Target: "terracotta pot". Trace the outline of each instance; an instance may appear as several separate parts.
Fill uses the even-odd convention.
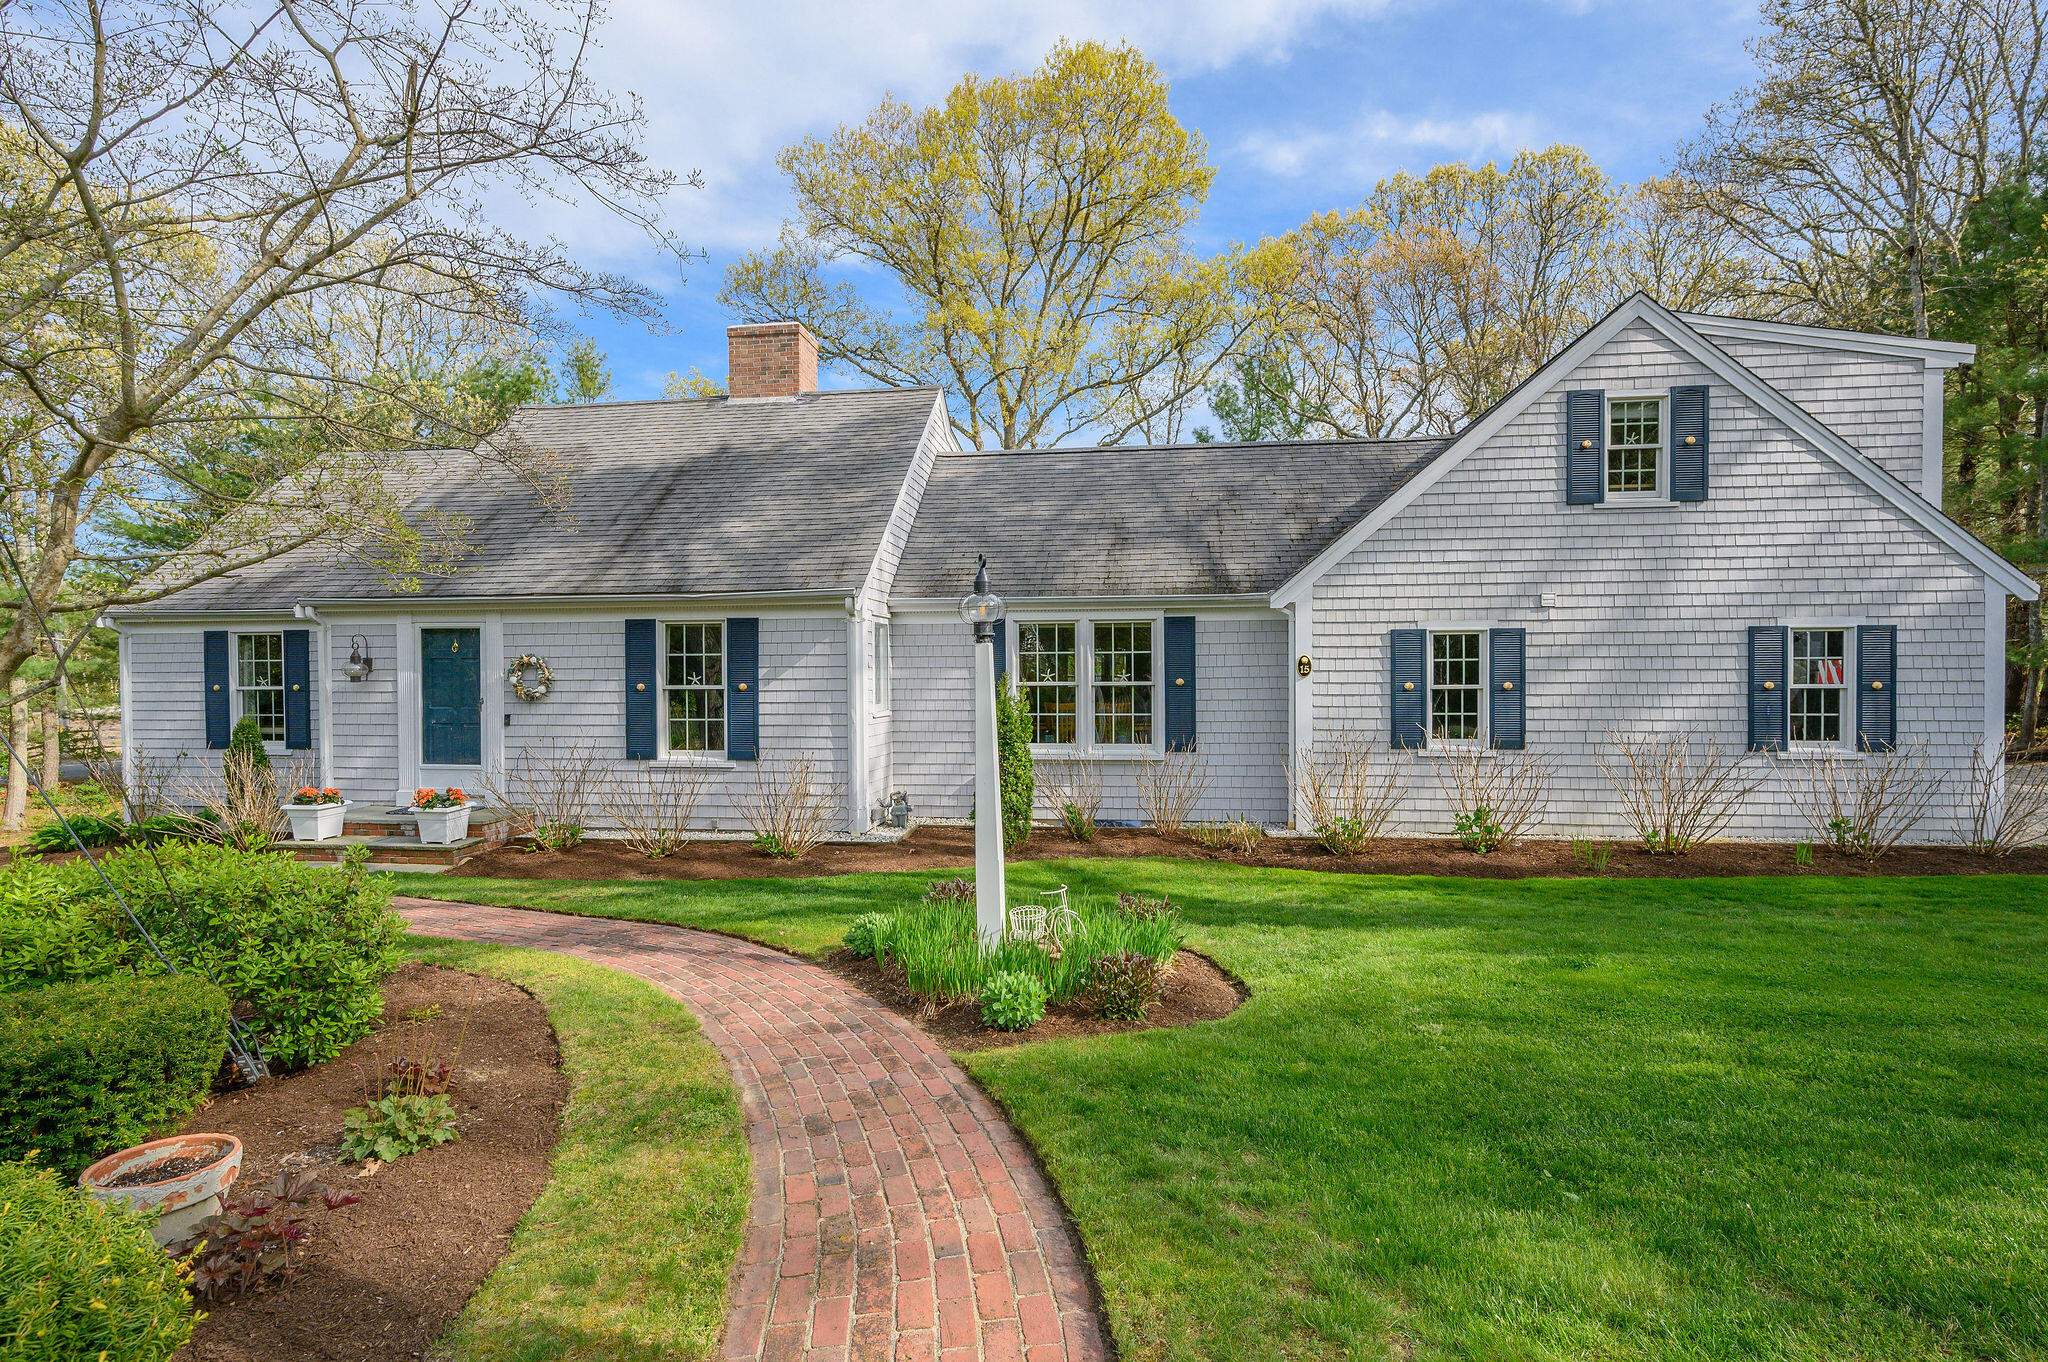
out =
[[[160,1246],[183,1237],[201,1220],[219,1210],[222,1196],[237,1179],[243,1155],[242,1143],[228,1134],[199,1133],[160,1139],[119,1151],[94,1163],[81,1174],[79,1184],[86,1193],[101,1200],[124,1203],[145,1210],[162,1210],[152,1232]],[[107,1182],[139,1168],[189,1157],[209,1158],[208,1164],[179,1176],[123,1187],[108,1187]]]

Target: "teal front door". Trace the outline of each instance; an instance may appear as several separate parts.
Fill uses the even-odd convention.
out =
[[[481,766],[481,651],[479,630],[472,628],[428,628],[421,631],[421,685],[423,728],[422,764],[428,766]]]

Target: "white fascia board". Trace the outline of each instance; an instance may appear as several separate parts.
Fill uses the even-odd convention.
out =
[[[1690,327],[1708,337],[1724,336],[1761,341],[1772,341],[1886,357],[1916,359],[1933,368],[1948,369],[1975,362],[1976,347],[1970,344],[1868,333],[1765,320],[1696,313],[1674,313]]]
[[[1402,511],[1457,464],[1550,392],[1578,363],[1636,320],[1646,321],[1729,384],[1851,472],[1883,498],[2012,595],[2033,600],[2039,591],[2030,578],[1960,527],[1918,493],[1906,487],[1822,423],[1732,358],[1674,313],[1639,293],[1626,301],[1537,372],[1523,388],[1458,437],[1439,457],[1328,547],[1272,594],[1272,603],[1280,608],[1304,597],[1321,576]]]
[[[1182,611],[1199,611],[1205,614],[1228,613],[1271,616],[1276,610],[1264,593],[1186,596],[1136,596],[1100,595],[1049,597],[1004,596],[1006,609],[1039,613],[1053,610]],[[961,604],[959,598],[900,598],[889,601],[891,615],[957,614]]]

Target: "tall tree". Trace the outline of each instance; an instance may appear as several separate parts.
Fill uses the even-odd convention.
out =
[[[1234,376],[1224,378],[1208,391],[1208,400],[1223,440],[1234,442],[1263,442],[1299,439],[1308,432],[1309,420],[1297,399],[1295,378],[1283,357],[1269,353],[1240,356],[1233,363]],[[1194,431],[1196,442],[1207,443],[1216,439],[1216,433],[1204,427]]]
[[[1247,264],[1234,251],[1210,260],[1192,255],[1185,238],[1214,178],[1203,142],[1172,117],[1166,83],[1136,49],[1062,42],[1028,75],[964,78],[939,105],[920,109],[887,99],[861,124],[793,145],[780,156],[799,206],[778,247],[743,257],[728,272],[720,301],[742,320],[799,319],[814,333],[823,360],[885,384],[943,384],[954,424],[969,443],[1007,448],[1053,444],[1082,433],[1105,443],[1152,434],[1196,399],[1222,357],[1250,324],[1237,296]],[[901,286],[901,308],[877,307],[827,269],[841,259],[876,265]]]
[[[593,340],[587,337],[580,337],[569,346],[560,364],[553,391],[554,400],[570,403],[585,403],[603,400],[612,391],[612,379],[606,357]]]
[[[290,385],[331,375],[306,349],[305,316],[345,294],[400,293],[442,313],[482,317],[525,316],[529,298],[550,293],[633,315],[651,311],[652,295],[631,281],[583,267],[552,242],[528,243],[498,226],[483,197],[501,190],[597,201],[660,236],[656,203],[676,177],[648,166],[638,148],[640,109],[594,86],[586,62],[601,13],[594,0],[536,13],[512,5],[420,7],[394,0],[280,0],[229,10],[200,0],[58,0],[0,9],[0,121],[9,127],[8,180],[0,197],[0,380],[49,427],[29,484],[16,486],[15,509],[31,523],[9,527],[27,586],[0,606],[0,689],[37,650],[37,617],[145,600],[319,538],[384,569],[400,584],[426,562],[451,561],[461,538],[455,521],[408,524],[393,510],[383,480],[403,470],[390,458],[284,458],[252,466],[250,481],[195,476],[190,450],[221,424],[242,421]],[[132,587],[81,570],[82,536],[97,505],[153,496],[167,486],[209,508],[206,552],[186,552]],[[492,440],[482,453],[548,499],[558,485],[546,453]]]
[[[1945,410],[1946,510],[2038,580],[2048,577],[2048,167],[2036,165],[2010,175],[1971,207],[1952,263],[1929,280],[1933,323],[1938,336],[1977,345],[1976,363],[1951,372]],[[2027,602],[2010,632],[2009,659],[2023,677],[2019,746],[2030,751],[2041,731],[2048,646],[2044,646],[2041,602]]]
[[[1929,277],[1952,263],[1968,203],[1985,193],[2003,165],[2029,163],[2038,152],[2048,77],[2048,16],[2039,0],[1764,0],[1762,33],[1750,43],[1760,79],[1711,112],[1704,130],[1678,156],[1686,181],[1702,187],[1704,205],[1767,265],[1757,287],[1756,307],[1790,317],[1855,327],[1908,326],[1918,337],[1930,334]]]

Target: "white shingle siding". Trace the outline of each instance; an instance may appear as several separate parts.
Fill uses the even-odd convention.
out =
[[[1921,491],[1925,443],[1925,366],[1921,360],[1849,352],[1785,342],[1723,337],[1716,345],[1821,421],[1909,488]]]
[[[1622,834],[1611,789],[1595,760],[1608,728],[1689,729],[1732,749],[1746,746],[1746,628],[1812,617],[1898,626],[1898,732],[1901,744],[1925,744],[1958,787],[1984,734],[1983,578],[1832,461],[1810,449],[1655,332],[1639,325],[1622,333],[1324,576],[1314,588],[1316,731],[1359,728],[1384,746],[1389,722],[1387,631],[1449,619],[1526,627],[1528,749],[1557,759],[1545,831]],[[1575,387],[1645,388],[1688,383],[1711,384],[1711,497],[1703,503],[1646,510],[1566,506],[1562,499],[1562,390]],[[1768,783],[1730,835],[1776,839],[1809,836],[1786,793],[1805,766],[1758,757],[1774,766]],[[1399,831],[1447,834],[1451,815],[1439,788],[1440,761],[1415,757]],[[1944,840],[1952,831],[1956,802],[1950,798],[1923,823],[1918,840]],[[1543,592],[1557,593],[1557,609],[1540,608]]]
[[[205,715],[204,627],[137,627],[129,631],[128,658],[133,674],[129,690],[133,743],[154,761],[169,764],[176,772],[173,789],[166,792],[175,802],[196,803],[199,785],[210,788],[219,784],[221,753],[207,747]],[[314,740],[311,749],[287,749],[280,743],[269,744],[269,755],[280,784],[317,780],[318,737],[324,717],[315,656],[313,689],[309,702]],[[300,622],[274,620],[218,627],[229,633],[281,633],[289,629],[307,629],[311,654],[317,654],[319,633]],[[233,644],[230,640],[230,686],[233,678]],[[231,721],[238,716],[230,704]]]
[[[1197,745],[1210,779],[1207,795],[1195,811],[1198,821],[1217,821],[1241,814],[1266,823],[1286,820],[1287,637],[1284,618],[1275,613],[1221,615],[1175,609],[1196,616]],[[906,790],[917,818],[964,819],[972,812],[972,644],[969,627],[953,616],[897,614],[895,640],[897,713],[916,718],[898,725],[895,746],[896,787]],[[1104,791],[1102,819],[1140,820],[1138,759],[1099,759]],[[1051,819],[1059,812],[1041,796],[1038,816]]]
[[[399,794],[397,696],[397,628],[388,621],[356,621],[331,629],[327,685],[333,697],[332,774],[329,780],[350,798],[382,803]],[[361,682],[349,681],[343,669],[349,658],[354,636],[362,636],[373,668]]]

